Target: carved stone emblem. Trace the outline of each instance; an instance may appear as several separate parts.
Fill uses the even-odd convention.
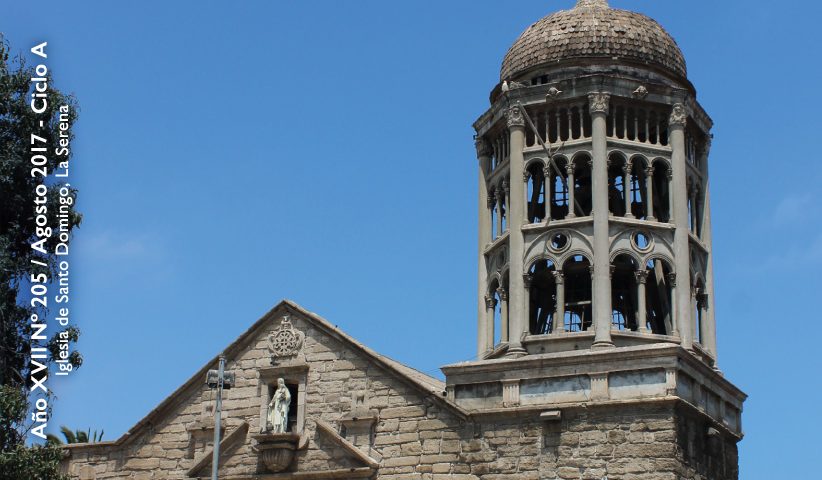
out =
[[[296,356],[300,351],[303,345],[305,334],[294,328],[291,322],[289,315],[285,315],[282,319],[279,327],[272,332],[268,337],[269,343],[269,350],[272,356],[272,360],[279,358],[284,358]]]
[[[509,128],[516,127],[524,127],[525,123],[524,117],[520,106],[511,106],[508,110],[506,114],[507,125]]]
[[[591,93],[588,95],[589,103],[589,110],[591,114],[599,113],[603,113],[607,115],[609,111],[610,93]]]
[[[676,125],[681,126],[685,126],[687,119],[687,112],[683,104],[678,103],[673,105],[672,112],[669,119],[669,124],[672,126]]]

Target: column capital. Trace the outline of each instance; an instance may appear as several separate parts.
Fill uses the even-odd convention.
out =
[[[632,164],[629,162],[625,162],[625,163],[622,167],[623,174],[628,175],[631,173],[632,168]]]
[[[610,93],[598,92],[593,92],[588,94],[589,104],[589,110],[590,114],[601,113],[608,115],[609,111]]]
[[[672,272],[667,274],[667,278],[669,283],[672,287],[676,287],[677,285],[676,276],[676,272]]]
[[[652,165],[647,167],[644,170],[646,177],[652,177],[654,172],[654,168]]]
[[[483,138],[481,137],[475,139],[475,145],[478,158],[489,157],[492,155],[493,151],[491,144]]]
[[[524,273],[523,276],[524,285],[526,289],[530,288],[531,283],[533,279],[532,275],[529,273]]]
[[[650,273],[646,270],[638,270],[634,272],[634,273],[637,283],[642,285],[646,284],[648,275]]]
[[[496,196],[494,191],[489,191],[487,197],[487,205],[489,209],[494,208],[494,207],[496,203]]]
[[[571,162],[567,162],[569,163],[565,166],[566,174],[569,175],[569,176],[574,174],[575,170],[575,165]]]
[[[484,297],[486,305],[486,308],[491,309],[495,308],[497,302],[495,298],[493,296],[487,295]]]
[[[508,300],[508,290],[502,287],[500,287],[496,290],[500,298],[500,300],[504,302]]]
[[[509,182],[507,178],[504,178],[501,185],[502,190],[504,191],[507,196],[510,192],[510,187]]]
[[[667,178],[669,181],[673,179],[673,172],[671,168],[669,168],[666,170],[666,174]]]
[[[564,272],[561,270],[556,270],[558,271],[553,271],[552,273],[554,277],[556,284],[564,284]]]
[[[589,268],[589,272],[591,277],[593,278],[595,272],[595,268],[594,264],[590,264],[588,268]]]
[[[680,126],[684,127],[686,124],[688,115],[686,109],[684,105],[680,103],[675,103],[672,108],[672,112],[669,118],[669,125],[673,127],[674,126]]]
[[[543,169],[543,174],[545,178],[547,184],[547,179],[552,178],[553,175],[552,170],[553,170],[550,165],[546,165]]]
[[[506,113],[506,117],[507,123],[508,128],[524,128],[525,122],[522,107],[518,105],[510,107]]]

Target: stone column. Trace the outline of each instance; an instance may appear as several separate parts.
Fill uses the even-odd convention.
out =
[[[690,272],[689,239],[686,156],[684,131],[688,116],[683,104],[674,104],[669,120],[670,144],[672,151],[672,181],[669,189],[672,193],[672,220],[675,225],[674,243],[675,268],[677,277],[676,281],[680,287],[676,289],[677,295],[677,320],[682,347],[686,349],[692,349],[694,336],[691,319],[691,315],[688,311],[691,305],[690,290]]]
[[[509,329],[508,306],[508,292],[505,288],[501,287],[497,289],[500,300],[501,317],[500,332],[500,343],[507,343],[509,340]]]
[[[508,218],[510,227],[509,248],[509,324],[510,330],[508,356],[523,356],[526,352],[521,343],[521,339],[527,328],[527,300],[523,275],[524,238],[522,230],[525,214],[525,181],[511,181],[511,203]],[[511,179],[524,179],[525,124],[521,106],[511,106],[507,113],[507,124],[510,134],[509,170]]]
[[[690,321],[693,334],[692,335],[692,340],[697,342],[698,338],[699,318],[697,311],[698,307],[698,303],[697,299],[699,295],[699,289],[693,285],[690,290]]]
[[[707,309],[707,304],[708,296],[703,289],[697,290],[696,303],[697,309],[699,313],[699,325],[694,328],[699,328],[700,336],[700,344],[707,349],[708,326]]]
[[[706,337],[704,345],[709,352],[715,357],[715,363],[714,367],[717,368],[716,363],[717,352],[716,329],[715,312],[713,270],[712,240],[709,187],[707,179],[704,185],[705,197],[705,202],[702,227],[702,239],[708,250],[708,257],[706,263],[706,292],[708,296],[706,308],[707,324]],[[702,162],[705,173],[707,176],[707,152],[704,153],[705,157]]]
[[[504,206],[505,210],[507,210],[506,214],[509,218],[505,225],[506,231],[510,230],[510,187],[508,179],[503,179],[502,186],[504,194],[505,201]]]
[[[613,348],[611,337],[611,293],[609,247],[609,219],[606,123],[610,97],[609,93],[590,93],[589,98],[589,107],[592,120],[592,152],[593,228],[594,232],[593,247],[593,260],[594,272],[593,276],[592,311],[595,330],[595,338],[592,348]]]
[[[634,218],[631,207],[632,205],[632,190],[631,163],[627,161],[623,167],[623,189],[625,205],[626,214],[625,215],[626,218]]]
[[[554,172],[550,164],[543,168],[544,182],[543,181],[545,208],[545,216],[544,223],[548,224],[551,220],[552,199],[551,192],[553,184],[553,178]]]
[[[653,203],[653,174],[654,170],[653,166],[649,166],[649,167],[645,169],[646,197],[646,210],[647,208],[646,220],[651,221],[656,221],[653,211],[654,206]]]
[[[485,295],[486,311],[486,319],[484,327],[485,333],[484,335],[485,339],[485,343],[482,347],[482,351],[480,355],[493,349],[494,343],[494,322],[495,310],[497,302],[493,295]]]
[[[497,214],[496,225],[497,237],[501,237],[504,232],[503,227],[503,205],[505,197],[504,192],[500,191],[502,187],[498,187],[495,191],[496,203],[496,210]]]
[[[489,196],[485,174],[489,171],[492,151],[490,144],[482,138],[478,138],[475,143],[479,165],[479,184],[478,189],[479,193],[478,204],[479,208],[478,231],[478,297],[477,352],[478,358],[484,351],[486,343],[485,335],[486,309],[485,295],[488,287],[487,282],[488,271],[487,258],[483,251],[491,241],[492,231],[490,208],[491,199]]]
[[[676,282],[677,274],[674,272],[667,274],[667,279],[671,287],[671,316],[671,331],[668,335],[676,336],[680,335],[678,326],[679,318],[678,304],[677,281]]]
[[[554,317],[553,334],[559,334],[564,333],[565,295],[564,278],[564,273],[561,271],[554,271],[553,274],[555,279],[556,291],[556,307]]]
[[[569,160],[569,162],[566,166],[567,179],[568,197],[569,210],[568,214],[565,218],[572,218],[576,217],[575,210],[575,174],[574,163]]]
[[[646,294],[648,270],[639,270],[634,272],[637,284],[637,302],[638,306],[637,313],[637,332],[652,333],[652,329],[648,325],[646,307]]]

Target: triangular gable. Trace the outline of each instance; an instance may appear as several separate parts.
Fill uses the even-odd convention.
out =
[[[257,338],[264,328],[270,327],[271,323],[286,310],[295,313],[319,330],[361,354],[375,364],[392,374],[395,378],[411,387],[440,406],[450,411],[460,419],[467,419],[468,412],[445,398],[444,393],[445,387],[444,383],[436,379],[372,350],[348,335],[320,316],[303,308],[291,300],[282,300],[223,350],[227,360],[233,360],[253,340]],[[146,428],[159,423],[165,413],[177,405],[196,389],[202,388],[203,381],[208,370],[218,368],[219,354],[208,362],[189,379],[117,440],[92,444],[74,444],[66,446],[69,451],[94,447],[95,449],[108,446],[122,446],[134,439]]]

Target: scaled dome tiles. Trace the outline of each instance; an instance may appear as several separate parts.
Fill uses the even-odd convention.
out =
[[[654,20],[644,15],[629,11],[614,9],[591,2],[581,1],[576,8],[557,12],[541,19],[524,31],[509,50],[503,61],[500,74],[500,80],[514,79],[517,75],[535,67],[575,59],[600,58],[617,58],[656,66],[682,77],[687,77],[686,65],[682,53],[673,38]]]

